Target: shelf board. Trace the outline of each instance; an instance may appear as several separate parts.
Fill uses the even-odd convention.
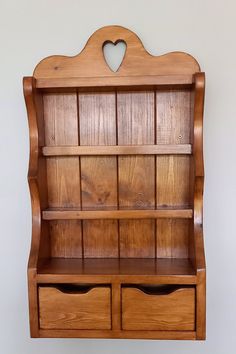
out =
[[[119,145],[111,146],[113,145],[101,146],[46,146],[42,148],[42,152],[44,156],[68,156],[91,155],[143,155],[180,154],[192,154],[192,148],[191,144],[165,145],[163,144],[161,145]]]
[[[161,85],[167,86],[186,85],[192,85],[194,79],[192,74],[181,75],[148,75],[126,76],[121,76],[121,77],[113,75],[114,76],[83,77],[61,78],[36,78],[36,88],[81,88],[116,87],[143,86],[153,86],[155,87]]]
[[[138,210],[86,210],[70,209],[66,209],[50,208],[42,211],[42,216],[44,220],[59,220],[88,219],[144,219],[167,218],[192,218],[193,214],[193,210],[189,208],[183,208],[185,209],[177,208],[166,208]]]
[[[125,258],[121,259],[115,258],[92,258],[82,259],[50,258],[40,262],[37,275],[37,281],[41,283],[73,283],[80,282],[103,283],[117,281],[127,283],[133,283],[174,284],[196,284],[196,274],[192,265],[189,259],[169,258],[152,259],[144,258]]]

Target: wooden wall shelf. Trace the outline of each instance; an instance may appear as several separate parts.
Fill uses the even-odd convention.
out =
[[[202,221],[202,203],[204,178],[202,132],[205,78],[196,60],[188,54],[180,52],[169,53],[161,56],[153,56],[147,53],[140,40],[132,31],[119,26],[110,26],[99,29],[91,36],[82,52],[74,57],[52,56],[42,60],[36,67],[32,77],[24,77],[24,91],[30,131],[30,156],[28,178],[32,204],[32,240],[28,268],[30,327],[32,337],[118,338],[182,339],[205,339],[205,327],[206,307],[205,303],[206,273]],[[123,40],[127,47],[122,63],[117,71],[113,72],[105,61],[103,47],[108,42],[115,44]]]

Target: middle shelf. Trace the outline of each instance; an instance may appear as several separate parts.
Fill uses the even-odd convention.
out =
[[[138,210],[84,210],[64,208],[53,208],[47,209],[42,211],[42,216],[44,220],[57,220],[90,219],[144,219],[167,218],[185,218],[190,219],[193,215],[193,210],[190,208],[179,208],[165,208]]]

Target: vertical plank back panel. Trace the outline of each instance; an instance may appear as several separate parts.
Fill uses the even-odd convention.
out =
[[[191,92],[188,90],[176,90],[174,91],[156,91],[156,107],[157,121],[156,128],[157,144],[188,144],[192,142],[191,135],[191,124],[190,126],[191,118],[190,114]]]
[[[182,219],[158,219],[156,222],[157,241],[156,245],[157,245],[156,253],[158,258],[188,258],[189,252],[189,221]]]
[[[154,144],[155,142],[154,96],[154,92],[117,92],[117,115],[118,137],[118,144],[124,145],[141,144]],[[155,161],[154,156],[124,156],[118,158],[119,184],[118,188],[119,192],[119,209],[151,209],[155,208]],[[155,257],[155,224],[154,220],[119,220],[120,228],[120,257]]]
[[[157,207],[164,207],[168,206],[172,207],[188,207],[190,203],[190,183],[189,179],[190,175],[190,158],[187,156],[162,156],[156,156],[156,199]]]
[[[112,209],[117,208],[117,184],[116,157],[94,157],[89,156],[87,157],[81,157],[81,167],[82,197],[82,206],[83,210],[94,210],[92,209],[101,210]]]
[[[77,107],[77,99],[76,94],[46,94],[44,97],[44,109],[45,131],[45,141],[47,146],[68,145],[78,145],[78,130]],[[68,158],[64,157],[58,157],[54,158],[48,158],[47,163],[48,189],[49,207],[80,207],[80,180],[79,161],[78,157],[72,157]]]
[[[74,258],[82,258],[82,248],[81,241],[82,237],[81,232],[81,220],[58,220],[50,221],[51,248],[51,257]]]
[[[156,128],[157,144],[185,144],[192,143],[192,115],[191,94],[190,90],[178,90],[173,91],[156,91]],[[189,206],[191,202],[190,186],[191,182],[190,169],[190,158],[185,156],[156,156],[156,197],[157,207],[174,206]],[[171,219],[156,219],[156,243],[157,247],[156,251],[157,257],[164,258],[166,257],[183,258],[188,258],[189,242],[189,222],[185,220]]]
[[[79,105],[80,145],[116,145],[116,100],[114,92],[100,93],[79,93]],[[81,157],[81,178],[82,200],[82,209],[87,210],[98,209],[117,208],[117,161],[116,157],[95,157]],[[118,257],[119,253],[118,240],[118,228],[117,221],[111,220],[83,220],[83,227],[84,258],[93,257]]]
[[[44,110],[45,134],[45,142],[47,146],[66,146],[78,144],[78,126],[77,103],[77,97],[75,93],[71,94],[65,93],[58,93],[56,94],[45,94],[43,98]],[[47,159],[48,200],[49,207],[77,208],[81,208],[80,187],[80,178],[79,157],[57,157]],[[53,257],[82,257],[82,251],[81,222],[68,221],[55,221],[50,225],[51,247],[51,252]]]

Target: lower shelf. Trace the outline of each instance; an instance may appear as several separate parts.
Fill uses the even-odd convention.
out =
[[[41,261],[38,268],[37,279],[37,283],[75,283],[79,282],[98,283],[110,283],[117,281],[127,283],[138,283],[171,284],[196,284],[196,273],[189,259],[181,259],[177,258],[167,259],[146,259],[142,258],[110,259],[99,258],[95,259],[75,259],[52,258]]]

